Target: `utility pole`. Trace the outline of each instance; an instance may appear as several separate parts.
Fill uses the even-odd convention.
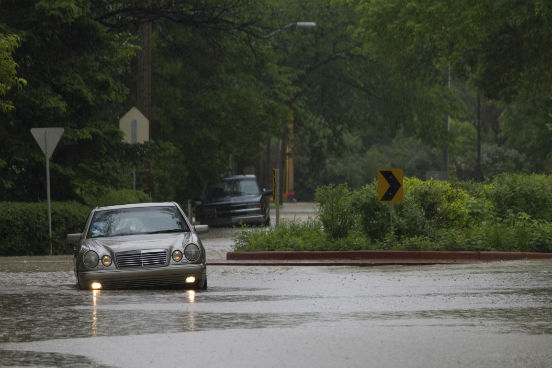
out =
[[[152,102],[151,104],[152,96],[152,21],[148,20],[139,25],[139,33],[141,49],[138,55],[137,86],[137,107],[148,120],[149,122],[149,133],[151,139],[152,133]],[[152,189],[151,169],[149,160],[145,163],[147,170],[147,189],[151,196]]]
[[[449,163],[448,141],[448,137],[450,128],[450,114],[447,114],[447,118],[445,127],[446,129],[444,146],[443,147],[442,155],[441,170],[448,179]],[[450,66],[448,67],[447,74],[448,79],[447,83],[449,90],[451,87],[451,77]]]
[[[151,107],[152,85],[152,21],[146,21],[140,25],[139,33],[141,48],[138,54],[137,94],[137,107],[150,122],[150,135],[151,133]]]

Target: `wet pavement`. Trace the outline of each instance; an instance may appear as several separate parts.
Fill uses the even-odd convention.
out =
[[[213,266],[208,269],[210,289],[203,292],[166,290],[88,291],[77,290],[72,272],[0,272],[0,366],[54,367],[105,366],[128,367],[146,366],[163,367],[179,366],[187,359],[209,366],[367,366],[371,362],[378,366],[418,366],[423,367],[457,366],[550,367],[552,362],[552,261],[515,261],[472,265],[443,266],[333,267],[245,267]]]

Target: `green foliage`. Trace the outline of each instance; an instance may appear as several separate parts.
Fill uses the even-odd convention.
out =
[[[372,183],[365,186],[355,193],[355,202],[354,209],[357,210],[360,216],[360,224],[363,232],[369,237],[373,239],[383,239],[390,231],[390,223],[389,210],[388,206],[379,202],[377,194],[377,182],[375,179]]]
[[[27,81],[27,86],[18,89],[12,88],[6,96],[13,102],[14,109],[0,114],[3,123],[0,127],[0,156],[4,161],[0,166],[0,200],[34,201],[45,197],[44,157],[29,132],[30,128],[55,126],[65,128],[64,134],[52,157],[51,174],[53,199],[82,200],[87,196],[96,196],[107,188],[121,186],[121,171],[123,151],[120,132],[116,124],[119,114],[127,109],[121,105],[130,92],[123,82],[130,70],[129,66],[136,49],[129,40],[128,33],[112,31],[102,26],[91,17],[88,1],[67,0],[63,1],[5,1],[1,3],[0,24],[20,37],[19,47],[13,52],[13,59],[18,65],[18,74]]]
[[[492,182],[486,189],[486,194],[492,203],[497,216],[503,219],[507,219],[511,214],[526,213],[532,218],[536,220],[552,221],[552,180],[547,176],[532,174],[528,175],[518,174],[502,174],[495,177]]]
[[[429,228],[442,228],[462,227],[467,224],[469,212],[465,203],[469,198],[468,194],[461,189],[452,187],[450,183],[434,180],[424,181],[414,178],[404,178],[405,198],[403,203],[395,205],[392,217],[393,233],[400,237],[409,237],[422,234]],[[374,239],[384,239],[391,231],[391,221],[389,211],[389,205],[380,203],[377,198],[377,182],[375,181],[371,184],[366,186],[359,191],[355,193],[355,210],[359,211],[362,228],[365,234]]]
[[[515,174],[502,174],[490,184],[467,182],[457,182],[451,183],[433,180],[424,181],[414,178],[405,178],[405,201],[400,204],[395,204],[393,212],[393,226],[391,227],[388,204],[380,204],[377,199],[377,181],[357,191],[352,191],[345,185],[320,187],[316,194],[321,204],[318,219],[304,223],[285,223],[277,228],[266,230],[246,230],[239,234],[236,240],[236,249],[240,251],[267,250],[322,250],[387,249],[422,250],[465,250],[500,251],[552,252],[552,225],[550,209],[552,197],[549,178],[541,175],[524,176]]]
[[[111,190],[106,193],[98,198],[91,198],[87,203],[92,206],[102,206],[117,205],[135,203],[151,202],[150,197],[145,193],[141,191],[129,189],[122,189],[120,190]]]
[[[468,198],[468,194],[461,189],[454,188],[450,183],[431,179],[427,181],[422,181],[416,178],[406,178],[404,182],[405,196],[409,200],[404,203],[404,207],[413,206],[418,207],[421,211],[427,225],[437,227],[462,227],[467,224],[468,216],[468,211],[466,207],[466,202]]]
[[[325,230],[332,239],[338,239],[346,237],[354,226],[356,221],[355,214],[351,209],[354,202],[354,198],[352,193],[345,183],[340,185],[330,185],[318,188],[315,195],[316,199],[319,204],[319,209],[318,216]]]
[[[483,122],[482,169],[487,177],[503,172],[551,172],[552,158],[549,148],[552,74],[548,65],[552,55],[547,43],[552,36],[549,20],[552,9],[544,0],[517,2],[498,0],[491,4],[438,0],[315,0],[225,1],[223,8],[215,1],[194,2],[193,11],[183,2],[141,2],[129,7],[127,1],[64,0],[60,1],[2,0],[0,14],[0,201],[37,201],[45,198],[44,158],[28,130],[34,127],[61,126],[66,130],[51,160],[52,196],[58,200],[88,201],[112,190],[132,187],[132,168],[136,167],[138,189],[149,193],[153,199],[185,201],[197,194],[204,184],[226,172],[232,160],[240,173],[254,169],[259,178],[277,164],[264,162],[267,140],[290,142],[289,124],[293,118],[293,153],[296,165],[296,198],[312,198],[316,186],[348,182],[355,190],[373,181],[377,167],[403,167],[409,176],[425,177],[425,172],[438,170],[441,148],[448,145],[458,178],[469,178],[474,174],[476,130],[465,106],[473,106],[473,95],[480,94],[496,101],[487,101],[503,113],[496,123]],[[123,145],[116,121],[136,102],[136,53],[140,50],[137,24],[144,19],[153,20],[152,142],[134,148]],[[409,235],[427,226],[424,212],[414,205],[403,206],[403,218],[398,217],[395,230]],[[297,19],[308,19],[317,23],[316,28],[284,27]],[[484,213],[485,203],[471,202],[468,207]],[[452,70],[452,88],[448,88],[446,68]],[[450,133],[445,128],[447,114],[453,117]],[[381,229],[372,234],[381,238],[388,230]]]
[[[323,231],[320,221],[311,219],[305,222],[300,222],[282,221],[278,227],[267,229],[244,229],[237,234],[234,240],[235,251],[241,252],[262,251],[302,251],[329,250],[371,249],[372,245],[369,239],[354,231],[349,232],[347,236],[337,239],[332,239],[327,233]]]
[[[235,251],[241,251],[270,250],[304,250],[316,244],[324,245],[326,237],[322,230],[320,221],[310,220],[304,223],[297,223],[289,221],[282,221],[278,227],[267,229],[246,228],[237,234],[235,239]]]
[[[217,34],[217,43],[213,44],[211,35],[198,33],[185,25],[168,22],[159,22],[163,30],[154,32],[154,71],[157,81],[153,85],[153,113],[156,117],[157,137],[170,143],[180,156],[161,161],[165,164],[165,177],[169,180],[154,180],[163,187],[155,188],[154,197],[168,197],[172,191],[178,200],[186,200],[197,194],[205,183],[213,180],[228,170],[229,156],[242,167],[254,166],[259,158],[259,142],[264,142],[268,136],[279,134],[286,122],[290,111],[272,96],[274,89],[263,80],[265,50],[258,44],[259,61],[251,53],[250,45],[237,41],[234,34]]]
[[[0,202],[0,256],[16,256],[45,255],[50,253],[50,245],[48,231],[48,217],[47,206],[46,202],[34,203],[6,202]],[[73,202],[52,202],[52,246],[54,254],[72,254],[72,246],[66,242],[66,234],[80,232],[90,211],[90,207]]]
[[[0,110],[5,112],[14,108],[13,104],[11,101],[3,99],[13,86],[21,86],[26,83],[24,79],[17,77],[17,63],[13,60],[12,55],[20,40],[19,36],[8,34],[0,33]]]

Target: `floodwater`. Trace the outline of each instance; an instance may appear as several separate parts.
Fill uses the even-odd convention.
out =
[[[470,265],[359,267],[246,267],[212,266],[208,268],[209,290],[200,292],[169,290],[81,291],[76,289],[72,271],[38,272],[20,272],[0,266],[0,366],[37,367],[170,367],[184,365],[189,360],[204,366],[249,367],[341,366],[416,367],[548,367],[552,366],[552,261],[518,261]]]
[[[0,258],[0,367],[177,367],[191,365],[208,367],[552,367],[552,261],[522,261],[464,265],[358,267],[258,267],[208,266],[209,289],[205,291],[159,290],[77,291],[69,257],[17,258]],[[201,235],[209,259],[223,258],[232,248],[235,229],[220,228]],[[289,205],[282,214],[283,219],[305,219],[313,214],[311,207]]]

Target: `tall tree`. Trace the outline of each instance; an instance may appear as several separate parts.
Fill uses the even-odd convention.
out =
[[[19,65],[19,74],[28,82],[24,88],[10,90],[6,96],[12,101],[15,109],[2,113],[2,129],[0,133],[0,157],[8,163],[0,168],[3,185],[0,196],[4,200],[36,200],[44,197],[43,158],[29,131],[32,127],[63,126],[65,133],[53,157],[52,174],[52,198],[57,199],[76,199],[95,194],[99,188],[119,185],[119,165],[114,158],[120,150],[120,136],[115,119],[128,92],[122,81],[135,50],[130,35],[123,33],[108,33],[106,28],[91,18],[86,2],[76,1],[25,1],[5,1],[1,2],[0,23],[4,24],[7,31],[20,37],[20,47],[15,50],[14,59]]]
[[[504,104],[535,99],[549,99],[551,94],[550,49],[546,46],[552,35],[552,28],[549,21],[552,9],[548,1],[535,0],[522,2],[503,0],[491,2],[476,2],[465,0],[451,2],[442,0],[421,1],[417,0],[374,0],[369,2],[357,1],[349,2],[361,17],[361,23],[353,30],[365,43],[365,50],[379,60],[393,66],[398,73],[407,73],[427,85],[434,85],[449,67],[455,79],[463,79],[472,87],[473,94],[500,101]],[[483,121],[477,120],[477,126],[481,127]]]
[[[25,80],[17,76],[17,64],[13,59],[12,55],[19,42],[19,37],[15,35],[0,33],[0,110],[5,112],[14,108],[12,102],[8,100],[5,100],[5,96],[11,88],[18,85],[20,86],[25,84]],[[0,31],[4,28],[0,24]]]

